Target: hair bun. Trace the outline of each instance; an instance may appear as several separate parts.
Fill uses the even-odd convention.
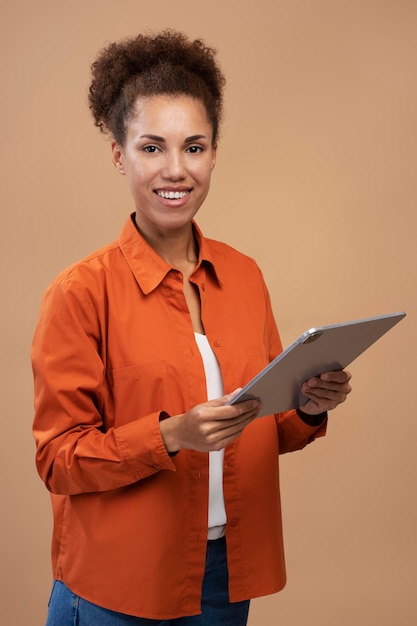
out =
[[[92,65],[92,80],[89,90],[89,105],[96,124],[102,132],[110,132],[119,143],[123,144],[125,137],[125,125],[138,96],[152,96],[164,94],[185,94],[203,101],[213,128],[214,141],[217,139],[218,129],[222,113],[222,98],[225,79],[215,60],[216,50],[205,45],[201,39],[191,40],[183,33],[171,29],[167,29],[155,35],[145,34],[111,43],[101,50]]]

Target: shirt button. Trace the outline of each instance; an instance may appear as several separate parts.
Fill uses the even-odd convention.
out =
[[[215,347],[221,347],[221,342],[219,341],[215,341],[214,344]]]
[[[238,523],[238,519],[237,518],[233,518],[230,522],[230,524],[232,527],[236,527]]]
[[[231,457],[229,457],[226,462],[229,467],[233,467],[235,462],[234,463],[234,459]]]
[[[153,467],[154,470],[159,471],[161,469],[161,465],[157,463],[154,463],[152,467]]]

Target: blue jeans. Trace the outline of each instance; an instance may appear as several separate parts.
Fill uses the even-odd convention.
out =
[[[85,600],[74,594],[60,581],[55,581],[50,598],[48,616],[46,626],[226,626],[246,626],[249,608],[249,600],[230,604],[228,592],[228,576],[225,538],[208,542],[206,561],[206,566],[202,590],[202,614],[169,620],[156,620],[136,617],[102,608]]]

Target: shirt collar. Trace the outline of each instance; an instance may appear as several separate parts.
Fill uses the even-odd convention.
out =
[[[161,258],[145,240],[136,227],[134,220],[134,214],[132,213],[123,228],[118,240],[121,251],[143,292],[146,295],[155,289],[162,281],[169,272],[175,268],[171,265]],[[193,228],[199,247],[199,258],[195,273],[201,266],[207,269],[207,275],[211,276],[220,286],[222,283],[219,276],[218,267],[215,267],[213,250],[209,240],[205,238],[196,223],[193,220]]]

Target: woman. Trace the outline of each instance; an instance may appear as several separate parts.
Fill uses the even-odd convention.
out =
[[[38,471],[51,493],[54,516],[52,555],[54,580],[47,625],[165,624],[190,625],[246,625],[250,598],[279,591],[285,583],[277,455],[301,448],[325,433],[327,412],[345,400],[350,389],[348,372],[331,372],[305,382],[302,391],[309,399],[301,410],[255,419],[260,407],[256,400],[227,406],[233,391],[244,384],[282,350],[265,283],[254,261],[224,244],[205,238],[193,220],[209,190],[211,174],[215,164],[224,80],[212,49],[177,32],[165,31],[157,35],[143,35],[107,46],[93,63],[89,103],[97,126],[110,135],[113,164],[126,179],[135,207],[118,240],[64,271],[50,286],[44,298],[32,350],[35,385],[35,431]]]

